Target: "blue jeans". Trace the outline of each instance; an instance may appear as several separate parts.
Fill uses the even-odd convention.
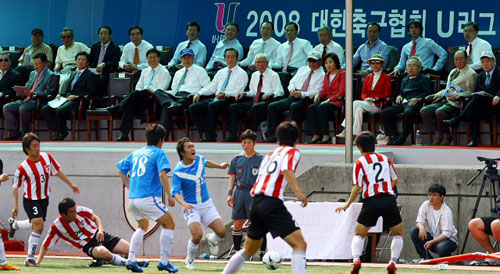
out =
[[[427,239],[422,241],[419,237],[419,229],[414,226],[411,232],[411,237],[417,252],[421,258],[427,259],[431,259],[432,257],[429,251],[436,253],[441,257],[450,256],[452,252],[457,249],[457,244],[451,240],[445,240],[434,245],[427,250],[424,248],[424,244],[428,241],[432,240],[433,238],[429,232],[427,232]]]

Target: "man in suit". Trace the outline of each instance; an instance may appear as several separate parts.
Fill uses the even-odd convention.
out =
[[[11,135],[5,139],[8,140],[21,140],[21,138],[25,133],[30,132],[30,124],[33,114],[37,108],[37,102],[34,96],[45,98],[56,93],[57,91],[58,79],[48,67],[49,62],[46,55],[43,53],[38,53],[33,56],[33,63],[35,70],[31,72],[27,85],[31,93],[24,99],[9,103],[4,105],[3,110],[5,121],[5,129],[11,131]],[[20,117],[20,130],[18,129],[17,118],[18,114]],[[47,102],[41,101],[45,104]]]
[[[97,91],[97,76],[89,70],[87,69],[89,63],[90,55],[85,52],[79,52],[75,58],[77,67],[76,71],[72,72],[69,78],[67,87],[64,88],[57,97],[58,99],[62,97],[68,100],[62,104],[62,105],[55,109],[47,105],[42,108],[42,114],[47,123],[49,129],[57,131],[56,132],[52,139],[63,141],[69,133],[66,124],[66,120],[71,112],[78,110],[81,98],[81,96],[91,95],[95,95]]]
[[[14,85],[20,85],[20,74],[16,71],[11,68],[11,62],[10,55],[5,52],[0,53],[0,102],[2,102],[6,95],[10,95],[11,96],[16,94],[13,88]]]
[[[495,64],[495,55],[490,51],[482,51],[480,58],[483,72],[478,75],[476,82],[475,92],[470,101],[461,113],[456,117],[452,119],[443,121],[451,126],[457,126],[461,120],[471,121],[471,140],[468,144],[469,147],[477,147],[480,135],[480,120],[491,116],[495,110],[498,111],[498,105],[500,101],[500,69]]]
[[[111,41],[112,35],[112,31],[110,27],[106,26],[103,26],[98,29],[98,34],[100,42],[95,43],[91,48],[90,55],[89,67],[96,68],[96,70],[100,75],[98,84],[101,95],[106,95],[107,91],[108,84],[109,74],[117,70],[121,55],[119,47]]]

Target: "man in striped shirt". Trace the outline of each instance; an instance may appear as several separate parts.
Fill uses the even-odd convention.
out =
[[[364,239],[367,235],[368,231],[371,227],[376,225],[378,219],[381,215],[385,224],[389,227],[393,237],[391,248],[391,259],[387,268],[388,274],[396,274],[396,263],[400,255],[403,245],[403,227],[402,220],[397,205],[394,187],[396,186],[398,177],[390,158],[381,154],[375,153],[376,137],[370,132],[366,131],[359,134],[355,141],[362,156],[356,162],[353,169],[353,187],[348,202],[344,205],[336,209],[336,212],[345,211],[357,198],[360,192],[363,200],[363,205],[355,227],[355,235],[352,240],[351,247],[353,258],[353,269],[350,274],[358,274],[361,267],[361,262],[360,258],[364,245]]]
[[[40,152],[40,140],[36,134],[28,133],[23,137],[22,144],[23,151],[28,157],[15,171],[12,183],[13,191],[14,207],[12,211],[12,218],[9,219],[10,229],[10,236],[13,237],[16,229],[33,229],[28,241],[28,254],[25,263],[26,266],[37,266],[34,258],[39,243],[45,220],[49,201],[50,187],[48,186],[50,177],[56,175],[70,187],[75,195],[80,193],[79,189],[66,175],[60,168],[58,162],[54,159],[50,153]],[[28,219],[20,221],[16,220],[18,213],[18,204],[19,188],[24,185],[23,196],[23,206],[28,217]]]
[[[75,247],[83,250],[85,254],[97,260],[102,260],[113,265],[121,266],[125,266],[127,259],[117,254],[128,254],[130,246],[128,242],[115,236],[106,233],[102,222],[98,215],[94,214],[93,210],[84,206],[76,205],[75,201],[70,198],[65,198],[59,202],[58,208],[60,216],[56,218],[50,227],[49,231],[43,243],[37,262],[40,265],[49,248],[53,247],[57,243],[60,238]],[[146,267],[150,263],[146,262],[138,262],[142,267]]]

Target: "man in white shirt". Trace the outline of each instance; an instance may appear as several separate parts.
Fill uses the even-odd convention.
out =
[[[333,52],[334,53],[339,57],[340,64],[344,64],[344,50],[341,45],[333,41],[333,36],[330,28],[326,26],[322,27],[318,30],[318,37],[320,44],[314,47],[314,50],[319,52],[323,58],[329,53]]]
[[[281,44],[278,48],[276,58],[271,65],[273,69],[280,69],[285,72],[289,72],[295,74],[300,67],[307,66],[307,57],[310,51],[313,50],[311,43],[307,40],[303,39],[297,37],[298,31],[298,27],[297,23],[293,22],[288,22],[285,27],[285,34],[287,41]]]
[[[133,116],[139,113],[143,110],[152,110],[155,102],[154,94],[158,92],[159,89],[163,91],[168,89],[171,79],[170,73],[164,66],[159,64],[160,58],[160,53],[156,48],[152,48],[147,51],[146,55],[149,66],[143,70],[134,91],[116,106],[106,108],[112,113],[118,109],[123,109],[122,121],[120,126],[121,134],[115,141],[129,141],[128,135],[133,125]]]
[[[210,84],[210,79],[206,71],[203,67],[194,64],[195,54],[193,50],[189,48],[183,48],[179,54],[181,58],[182,68],[175,73],[172,83],[171,89],[165,92],[162,90],[156,90],[155,95],[161,107],[160,123],[164,126],[168,134],[171,124],[171,116],[183,112],[189,105],[192,101],[192,97],[199,91]]]
[[[172,58],[168,64],[168,70],[180,69],[183,67],[180,54],[182,50],[187,49],[193,50],[194,54],[194,64],[201,67],[204,67],[206,62],[207,49],[205,45],[198,39],[200,32],[200,27],[199,23],[195,21],[187,22],[186,29],[186,33],[188,40],[179,43]]]
[[[268,128],[266,134],[268,137],[263,141],[273,143],[277,141],[275,134],[276,128],[281,121],[285,111],[290,110],[290,120],[296,121],[298,125],[302,123],[305,115],[306,105],[306,98],[312,99],[317,94],[322,91],[325,74],[321,66],[321,55],[318,51],[311,50],[307,57],[308,62],[308,66],[304,66],[299,69],[296,74],[291,80],[288,87],[290,93],[290,97],[268,104]]]
[[[225,29],[225,39],[218,42],[210,59],[206,67],[207,71],[208,70],[216,71],[223,68],[227,66],[225,59],[225,53],[227,49],[232,48],[238,51],[238,61],[242,59],[244,54],[243,48],[237,38],[239,31],[239,24],[232,22],[226,24]]]
[[[472,21],[465,24],[463,32],[464,32],[464,37],[468,42],[466,49],[468,56],[468,64],[472,69],[476,71],[481,70],[481,60],[480,56],[483,51],[493,51],[490,43],[478,37],[479,25]]]
[[[253,41],[249,49],[248,53],[247,58],[240,62],[239,65],[242,67],[248,67],[249,70],[254,71],[256,70],[255,59],[256,55],[260,53],[266,54],[267,60],[272,62],[276,57],[277,49],[281,43],[272,37],[274,28],[273,23],[269,21],[264,21],[261,25],[260,31],[262,38]]]
[[[55,61],[55,65],[54,72],[69,73],[76,67],[75,58],[78,53],[83,52],[90,53],[90,48],[86,45],[82,43],[78,42],[74,42],[74,31],[70,28],[64,28],[61,32],[61,37],[63,45],[58,48],[56,57]]]
[[[269,62],[267,55],[263,53],[259,53],[255,57],[254,63],[257,69],[252,75],[249,86],[249,91],[242,93],[236,98],[236,102],[229,106],[227,117],[227,129],[229,132],[229,137],[224,140],[224,142],[239,142],[237,135],[237,125],[239,120],[250,111],[250,119],[248,128],[255,130],[260,122],[265,119],[267,111],[267,106],[272,99],[276,97],[283,96],[284,92],[280,80],[278,73],[275,72],[268,68]]]
[[[134,26],[129,29],[129,34],[131,41],[124,46],[120,60],[119,64],[119,68],[123,69],[129,72],[138,70],[142,70],[148,67],[148,63],[146,53],[153,47],[150,43],[143,39],[143,29],[139,26]]]
[[[233,48],[229,48],[224,51],[225,60],[227,67],[218,71],[211,83],[194,95],[193,104],[189,107],[189,111],[195,122],[199,131],[204,133],[204,137],[199,141],[206,142],[212,142],[216,141],[216,137],[215,128],[219,114],[225,114],[230,104],[234,102],[236,97],[243,92],[247,85],[248,81],[248,75],[242,68],[237,65],[239,51]],[[209,96],[215,94],[215,98],[211,99],[207,99],[199,101],[201,96]]]
[[[412,228],[411,235],[415,248],[421,259],[432,259],[430,251],[436,253],[441,257],[450,256],[456,249],[458,244],[457,231],[453,222],[453,214],[451,210],[444,201],[446,190],[444,186],[439,184],[434,184],[429,187],[428,192],[428,201],[426,201],[420,206],[416,222],[416,227]]]

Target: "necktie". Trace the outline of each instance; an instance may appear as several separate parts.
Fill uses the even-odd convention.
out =
[[[257,91],[253,101],[254,104],[258,103],[262,89],[263,83],[263,75],[261,72],[259,82],[257,87]]]
[[[71,83],[71,90],[73,90],[74,86],[80,77],[82,73],[79,71],[75,76],[72,82]]]
[[[327,53],[327,46],[324,46],[324,48],[322,54],[322,59],[324,59]]]
[[[468,62],[469,64],[472,63],[472,43],[469,43],[469,49],[468,58]]]
[[[220,92],[224,92],[228,84],[231,74],[232,70],[229,69],[228,72],[228,74],[220,90]]]
[[[486,87],[488,88],[490,84],[491,80],[491,74],[487,72],[486,74],[487,76],[485,82]]]
[[[5,73],[2,71],[0,71],[0,81],[2,79]]]
[[[289,43],[290,45],[290,47],[288,55],[285,61],[284,66],[282,71],[285,72],[287,71],[288,67],[289,64],[293,53],[293,47],[294,43],[293,42]]]
[[[179,92],[182,86],[185,82],[185,79],[188,72],[188,69],[185,69],[185,71],[180,80],[175,91],[174,92],[174,96]]]
[[[135,48],[134,59],[134,64],[137,65],[138,65],[140,61],[139,60],[139,52],[137,47]]]
[[[187,47],[185,48],[189,49],[192,44],[192,41],[189,41]]]
[[[97,65],[101,64],[103,61],[106,51],[106,46],[102,45],[101,48],[100,55],[99,53],[98,61]]]
[[[413,43],[413,45],[410,53],[410,57],[411,57],[415,56],[416,52],[416,46],[417,44],[415,40]]]
[[[264,40],[263,42],[261,52],[261,53],[265,53],[266,42]]]
[[[309,75],[306,79],[302,86],[301,91],[307,91],[309,87],[310,82],[312,75],[314,72],[312,69]]]
[[[152,69],[152,75],[148,83],[145,87],[145,89],[151,88],[150,87],[151,85],[155,75],[155,71],[156,70]]]
[[[455,80],[459,75],[460,74],[460,70],[457,69],[452,75],[450,78],[451,81]]]
[[[35,81],[33,85],[32,84],[31,92],[35,92],[33,91],[35,90],[39,80],[39,78],[41,74],[42,73],[38,73]]]

